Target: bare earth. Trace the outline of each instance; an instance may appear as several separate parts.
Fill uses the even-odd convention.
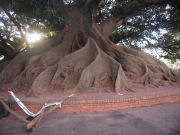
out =
[[[141,86],[142,87],[134,88],[136,92],[131,92],[125,91],[119,92],[123,94],[123,96],[120,96],[114,92],[109,92],[103,93],[105,92],[95,93],[75,93],[75,95],[71,98],[67,100],[97,100],[110,99],[135,97],[144,96],[148,96],[162,94],[168,94],[180,92],[180,81],[176,82],[178,83],[175,83],[171,86],[166,87],[162,86],[154,88]],[[68,93],[66,92],[64,93],[56,91],[52,91],[43,95],[36,97],[32,95],[29,95],[27,91],[18,90],[18,91],[13,89],[13,91],[15,94],[22,102],[27,103],[40,103],[44,104],[48,99],[49,102],[58,101],[67,96],[71,94],[73,93]],[[6,100],[8,96],[11,97],[9,93],[6,91],[0,91],[0,98],[5,98]]]
[[[41,128],[37,128],[32,131],[29,135],[180,135],[180,102],[177,103],[158,105],[151,107],[146,107],[142,108],[125,110],[109,112],[93,113],[68,114],[50,114],[47,118],[43,119],[41,124]],[[25,124],[19,121],[13,116],[9,116],[0,120],[0,135],[22,135],[29,134],[25,130]]]

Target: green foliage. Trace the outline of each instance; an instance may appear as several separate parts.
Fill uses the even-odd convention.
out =
[[[5,8],[13,12],[17,15],[18,15],[24,19],[23,21],[28,24],[28,20],[32,27],[33,27],[37,29],[39,27],[38,23],[41,22],[46,28],[47,29],[55,30],[60,29],[64,26],[65,22],[64,21],[62,13],[61,15],[61,10],[62,0],[30,0],[32,1],[26,0],[18,0],[8,1],[8,0],[3,3],[3,8]]]
[[[38,32],[45,33],[51,37],[56,35],[56,31],[57,31],[61,30],[64,26],[65,22],[63,17],[59,12],[59,4],[61,4],[61,0],[50,0],[52,1],[46,0],[31,0],[33,1],[25,0],[9,0],[5,1],[0,2],[0,49],[1,47],[0,54],[1,56],[5,56],[5,60],[13,58],[18,52],[24,50],[28,49],[28,43],[26,40],[26,33],[30,33],[34,31]]]
[[[125,46],[129,47],[145,49],[150,48],[148,49],[156,48],[161,49],[164,53],[159,56],[164,57],[172,60],[179,59],[180,59],[180,51],[179,53],[180,40],[175,40],[175,34],[177,38],[177,36],[180,31],[180,10],[166,3],[164,3],[164,4],[151,6],[140,11],[134,16],[128,19],[127,23],[125,23],[121,26],[120,26],[115,30],[114,30],[110,36],[110,38],[114,43],[118,43]]]
[[[113,6],[111,10],[111,14],[114,16],[118,16],[120,14],[126,14],[126,6],[129,1],[130,0],[117,0],[117,1]]]
[[[155,45],[151,46],[152,49],[152,47],[157,48],[161,48],[164,52],[168,52],[161,56],[166,58],[168,59],[172,59],[170,60],[176,61],[176,59],[180,59],[180,32],[177,33],[168,33],[164,34],[164,36],[159,39],[157,44],[153,44]]]
[[[4,0],[0,2],[0,56],[5,56],[5,58],[9,59],[13,57],[20,51],[27,49],[28,45],[25,38],[25,33],[29,33],[34,31],[39,32],[47,33],[49,37],[55,36],[57,32],[64,28],[68,23],[66,19],[66,15],[63,11],[65,5],[70,7],[74,2],[85,3],[85,0],[30,0]],[[160,2],[155,5],[150,5],[138,12],[133,14],[128,20],[128,21],[117,27],[114,31],[110,36],[110,38],[114,43],[137,49],[152,48],[160,48],[164,51],[166,55],[161,56],[172,59],[179,59],[179,52],[177,51],[179,48],[179,38],[177,41],[176,38],[180,31],[180,2],[177,0]],[[127,6],[129,2],[133,2],[133,0],[101,0],[99,4],[97,14],[94,16],[98,24],[102,23],[105,20],[110,17],[118,17],[120,15],[125,18],[129,13],[127,8],[136,8],[136,3]]]

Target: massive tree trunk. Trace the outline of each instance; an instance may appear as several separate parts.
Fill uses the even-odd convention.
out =
[[[46,41],[40,45],[34,48],[29,52],[23,52],[19,54],[5,67],[1,73],[1,86],[13,86],[19,89],[29,89],[36,95],[46,92],[56,90],[64,92],[81,92],[112,91],[117,92],[124,90],[132,91],[134,86],[141,84],[141,85],[156,86],[168,85],[179,79],[176,72],[170,69],[163,63],[146,53],[136,50],[116,45],[109,40],[109,35],[115,26],[123,23],[129,15],[129,12],[126,18],[122,17],[118,17],[118,19],[113,19],[102,24],[96,24],[93,18],[94,8],[89,8],[93,5],[97,5],[98,1],[96,2],[86,3],[84,7],[80,8],[78,4],[70,6],[64,10],[68,24],[58,35],[56,38],[50,41]],[[138,6],[142,8],[142,5]]]

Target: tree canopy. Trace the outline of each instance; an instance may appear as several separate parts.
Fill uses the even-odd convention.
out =
[[[179,46],[180,40],[180,2],[177,0],[166,1],[166,0],[157,2],[151,6],[150,4],[146,7],[142,9],[137,12],[131,13],[138,3],[136,1],[126,0],[101,0],[98,5],[98,9],[94,15],[96,20],[96,23],[100,24],[104,21],[108,21],[109,18],[115,18],[114,21],[118,21],[118,18],[122,18],[124,16],[125,19],[122,24],[113,28],[115,30],[110,34],[110,39],[115,43],[132,48],[140,49],[147,48],[160,48],[165,52],[161,56],[166,58],[173,59],[180,59],[180,44]],[[50,35],[54,34],[58,32],[64,27],[68,24],[63,7],[72,5],[79,2],[79,7],[85,0],[31,0],[33,1],[25,0],[17,0],[15,1],[7,0],[1,2],[0,11],[0,49],[1,47],[0,55],[4,55],[5,59],[10,59],[15,56],[18,52],[28,48],[28,44],[26,40],[26,33],[33,31],[43,32]]]

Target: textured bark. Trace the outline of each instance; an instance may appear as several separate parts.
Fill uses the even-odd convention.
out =
[[[137,84],[141,84],[151,86],[156,86],[167,85],[171,83],[176,81],[178,77],[176,72],[170,69],[163,63],[148,54],[132,49],[115,45],[101,34],[96,28],[97,26],[90,28],[95,30],[92,31],[93,36],[89,35],[84,35],[84,38],[82,38],[82,34],[76,33],[68,40],[65,37],[60,45],[55,46],[51,49],[37,55],[31,56],[26,57],[19,55],[12,60],[7,67],[3,70],[1,75],[4,83],[16,82],[14,87],[21,86],[26,84],[26,81],[28,84],[26,88],[24,85],[24,89],[31,89],[34,94],[38,95],[51,90],[68,91],[85,92],[92,91],[90,92],[113,90],[111,91],[118,92],[121,90],[131,90],[133,85]],[[84,39],[84,44],[78,40],[81,34],[81,39]],[[23,84],[20,82],[25,82]]]
[[[2,87],[8,83],[18,89],[29,89],[36,95],[54,90],[65,92],[71,91],[76,92],[85,92],[110,91],[118,92],[122,90],[128,90],[132,91],[135,86],[139,84],[146,86],[167,86],[179,80],[178,73],[169,68],[163,63],[146,53],[136,50],[116,45],[109,40],[108,35],[117,24],[117,23],[121,24],[126,18],[131,15],[131,10],[127,10],[127,16],[113,21],[108,21],[101,25],[97,25],[94,20],[92,14],[89,10],[84,10],[84,12],[78,7],[73,7],[70,12],[67,12],[67,18],[69,23],[53,42],[49,41],[44,42],[44,46],[42,45],[35,47],[28,53],[22,53],[16,56],[4,69],[1,73],[1,80]],[[148,0],[141,3],[136,3],[136,8],[140,10],[145,2],[157,2]],[[131,7],[134,3],[131,3],[127,6]],[[92,2],[92,4],[98,4],[91,1],[86,6]],[[138,0],[134,0],[133,2],[139,2]],[[108,23],[109,27],[106,27]]]

